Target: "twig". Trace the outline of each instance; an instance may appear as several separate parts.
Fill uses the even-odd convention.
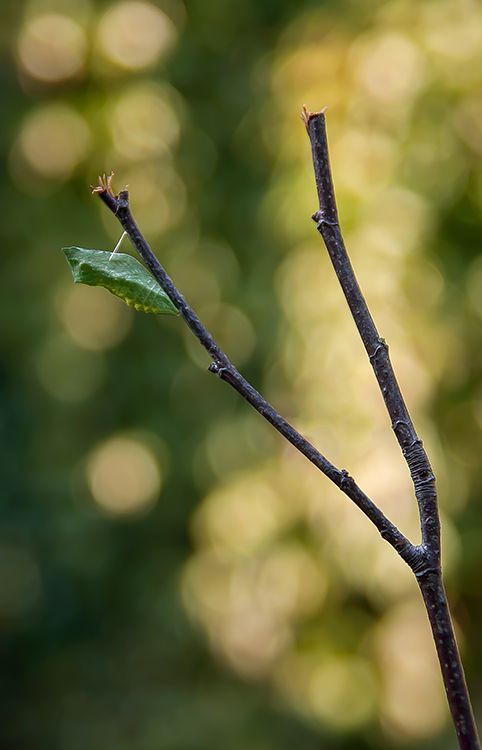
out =
[[[117,218],[149,269],[193,333],[211,357],[212,362],[208,369],[230,385],[284,437],[351,499],[374,524],[384,539],[391,545],[414,572],[423,596],[436,645],[448,699],[461,750],[481,750],[462,666],[455,638],[442,580],[440,557],[440,527],[434,477],[426,454],[416,433],[389,360],[387,345],[378,333],[356,279],[341,236],[329,164],[324,112],[310,113],[304,109],[303,117],[311,143],[320,208],[313,217],[324,240],[351,311],[368,354],[392,422],[392,426],[410,470],[418,503],[423,542],[419,545],[412,544],[359,487],[346,470],[337,468],[276,411],[237,370],[189,305],[157,259],[139,229],[130,211],[128,190],[123,190],[116,196],[112,189],[112,176],[99,178],[99,185],[93,189]]]
[[[303,108],[302,116],[311,144],[319,207],[313,218],[323,239],[377,379],[396,436],[410,471],[418,504],[422,538],[412,569],[416,576],[423,596],[433,633],[448,699],[460,747],[464,750],[479,750],[480,744],[443,585],[441,569],[440,526],[434,475],[428,457],[416,432],[391,364],[386,343],[379,335],[356,278],[346,250],[340,229],[329,160],[324,111],[312,113]]]
[[[372,522],[386,541],[393,546],[401,557],[412,567],[420,555],[419,550],[409,541],[360,488],[346,470],[337,468],[306,439],[263,398],[239,372],[219,346],[182,295],[157,259],[137,226],[130,209],[128,191],[123,189],[118,195],[114,195],[110,182],[101,179],[98,186],[94,190],[117,218],[154,277],[169,297],[190,329],[213,360],[209,367],[210,371],[229,384],[285,438],[353,501]]]
[[[421,441],[416,432],[402,395],[391,364],[385,340],[380,337],[356,278],[346,250],[340,229],[329,161],[324,112],[310,113],[303,109],[303,116],[312,147],[313,161],[320,208],[313,216],[318,230],[323,238],[336,273],[371,363],[390,417],[393,429],[410,470],[419,507],[423,547],[426,552],[428,566],[437,566],[440,558],[440,531],[434,475]]]

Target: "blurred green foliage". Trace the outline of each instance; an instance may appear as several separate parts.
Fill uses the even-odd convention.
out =
[[[1,457],[0,594],[2,747],[23,750],[112,747],[133,750],[329,748],[454,747],[428,627],[410,574],[354,508],[287,447],[227,388],[206,373],[207,358],[177,320],[136,315],[101,290],[73,287],[60,248],[71,244],[112,249],[121,235],[117,223],[87,189],[100,173],[116,169],[116,185],[129,184],[134,212],[169,272],[243,372],[338,465],[346,466],[407,534],[418,537],[415,502],[365,357],[309,216],[316,205],[307,139],[297,113],[330,104],[328,124],[335,182],[348,245],[375,318],[391,346],[394,363],[439,477],[448,585],[480,726],[482,716],[481,573],[482,267],[480,256],[482,188],[482,9],[471,0],[299,2],[202,0],[179,1],[4,0],[1,10],[2,106],[0,198],[2,207],[0,417]]]

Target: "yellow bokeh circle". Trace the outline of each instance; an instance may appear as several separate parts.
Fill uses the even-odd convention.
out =
[[[156,501],[162,486],[162,475],[157,456],[145,441],[128,435],[118,435],[107,439],[96,447],[88,459],[86,470],[88,486],[97,505],[108,514],[118,516],[143,513],[150,509]]]
[[[85,32],[79,23],[69,16],[57,13],[47,13],[35,17],[28,21],[20,33],[18,43],[18,56],[21,67],[28,76],[45,83],[55,83],[73,78],[81,73],[85,63],[87,51],[87,42]]]
[[[140,0],[127,0],[113,5],[104,13],[99,23],[97,38],[100,50],[106,59],[114,65],[123,69],[140,70],[153,65],[171,49],[177,38],[176,28],[168,16],[159,8],[151,3]]]

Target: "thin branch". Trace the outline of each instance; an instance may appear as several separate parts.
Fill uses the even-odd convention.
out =
[[[392,422],[392,426],[410,470],[418,503],[422,533],[422,545],[414,546],[366,495],[345,470],[338,469],[278,413],[241,375],[207,330],[154,255],[137,226],[130,210],[128,193],[125,189],[117,196],[112,192],[111,178],[104,178],[94,190],[115,215],[153,275],[171,300],[188,326],[212,358],[209,370],[228,383],[242,396],[296,448],[351,499],[372,522],[414,572],[421,590],[430,621],[440,663],[449,704],[461,750],[480,750],[480,744],[442,581],[440,558],[440,528],[434,477],[426,454],[416,433],[391,365],[385,341],[380,338],[356,279],[341,236],[328,155],[324,113],[310,113],[304,110],[303,117],[311,142],[320,209],[313,217],[323,238],[373,368]]]
[[[428,616],[441,670],[450,710],[458,740],[460,750],[480,750],[480,743],[463,667],[458,648],[442,578],[441,574],[433,571],[428,573],[418,581]]]
[[[303,108],[303,118],[310,140],[320,209],[313,216],[326,247],[377,379],[396,436],[410,471],[419,508],[423,548],[426,553],[426,566],[438,567],[440,563],[440,528],[434,475],[428,457],[416,432],[391,364],[385,340],[380,337],[356,278],[346,250],[340,229],[329,160],[324,111],[312,114]]]
[[[436,647],[452,718],[461,750],[480,750],[480,742],[442,580],[440,538],[440,525],[434,476],[428,458],[418,437],[402,395],[390,361],[386,342],[380,337],[357,281],[341,235],[329,160],[324,111],[312,113],[303,108],[302,117],[310,139],[320,209],[313,216],[326,247],[377,379],[396,436],[410,471],[418,504],[422,535],[422,544],[412,566],[424,600]]]
[[[94,190],[117,218],[154,277],[171,300],[190,329],[213,360],[208,369],[231,386],[286,439],[352,500],[377,528],[381,535],[398,553],[412,569],[421,561],[421,550],[409,541],[360,488],[346,470],[339,470],[305,438],[264,399],[239,372],[219,346],[195,313],[157,259],[137,226],[130,209],[128,191],[123,189],[118,196],[114,195],[110,181],[103,179]]]

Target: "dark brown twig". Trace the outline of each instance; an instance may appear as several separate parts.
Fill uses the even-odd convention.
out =
[[[272,407],[237,370],[192,309],[157,259],[137,226],[130,209],[128,191],[123,190],[116,196],[112,188],[112,176],[99,178],[99,185],[92,189],[115,215],[154,277],[169,297],[188,326],[213,360],[208,369],[230,385],[284,437],[354,502],[378,529],[381,535],[410,567],[415,574],[423,596],[436,645],[449,703],[461,750],[481,750],[443,585],[440,560],[440,527],[434,477],[426,454],[416,433],[391,365],[386,343],[379,335],[358,284],[341,236],[328,155],[324,111],[311,113],[304,109],[302,115],[311,143],[320,208],[313,217],[323,238],[376,376],[398,441],[410,470],[418,503],[423,542],[419,546],[411,543],[358,486],[346,471],[338,469]]]
[[[425,553],[424,567],[437,567],[440,556],[440,531],[434,475],[421,441],[416,432],[402,395],[391,364],[385,340],[380,337],[356,278],[346,250],[340,229],[329,161],[324,112],[310,113],[303,109],[303,117],[311,143],[315,176],[320,208],[313,216],[318,230],[323,238],[336,273],[371,363],[390,417],[393,429],[410,470],[419,507],[422,535],[422,547]]]
[[[154,277],[169,297],[190,329],[213,360],[208,369],[230,385],[284,437],[351,499],[374,524],[384,539],[395,548],[400,556],[412,567],[420,553],[359,487],[347,471],[338,469],[272,407],[246,380],[232,364],[182,295],[157,259],[137,226],[130,209],[128,191],[123,189],[117,197],[113,192],[110,180],[99,178],[99,185],[93,190],[116,216],[136,249],[141,256]]]
[[[418,504],[422,538],[422,543],[411,567],[417,578],[424,600],[432,629],[448,699],[460,747],[464,750],[480,750],[480,745],[462,665],[454,633],[442,579],[441,566],[440,525],[434,476],[428,457],[416,432],[391,364],[386,342],[380,337],[358,283],[345,247],[340,228],[329,160],[324,111],[312,113],[303,108],[302,116],[311,144],[316,184],[320,208],[313,216],[324,242],[378,382],[397,439],[409,468]]]

